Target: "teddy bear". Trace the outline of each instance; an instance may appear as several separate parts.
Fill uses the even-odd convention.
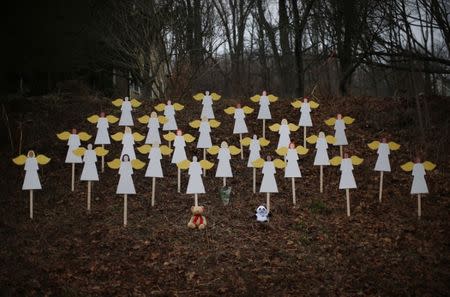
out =
[[[192,206],[191,208],[192,216],[188,224],[188,227],[193,229],[197,227],[199,228],[197,229],[203,229],[205,228],[207,223],[206,220],[205,216],[202,215],[204,211],[205,208],[202,206]]]

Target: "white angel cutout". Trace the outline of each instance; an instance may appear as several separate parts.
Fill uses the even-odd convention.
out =
[[[247,124],[246,126],[245,120],[245,116],[246,114],[250,114],[254,111],[251,107],[245,106],[241,108],[241,104],[237,104],[236,107],[228,107],[225,111],[226,113],[230,115],[234,115],[234,119],[235,119],[234,125],[233,134],[239,134],[240,140],[241,142],[242,140],[242,134],[244,133],[248,133]],[[243,159],[243,154],[242,143],[241,146],[241,159]]]
[[[314,160],[314,166],[320,166],[320,193],[323,193],[323,166],[329,166],[330,164],[329,158],[327,150],[328,148],[328,144],[334,144],[336,140],[333,136],[329,135],[325,136],[324,132],[319,132],[318,136],[312,135],[306,139],[308,143],[313,144],[315,143],[316,153]]]
[[[176,111],[181,111],[184,107],[184,106],[178,103],[172,104],[172,100],[167,100],[167,104],[161,103],[155,106],[155,110],[160,112],[164,111],[164,115],[166,119],[163,126],[162,130],[164,131],[168,131],[177,130],[178,128],[177,123],[175,117]]]
[[[278,189],[275,176],[276,172],[275,168],[282,169],[286,166],[285,162],[279,159],[272,160],[272,158],[268,155],[266,162],[261,158],[253,162],[253,166],[257,168],[262,168],[263,179],[262,180],[259,192],[262,193],[266,193],[266,203],[267,209],[270,213],[270,193],[278,193]]]
[[[164,177],[162,168],[161,163],[162,155],[170,155],[172,151],[168,146],[156,144],[152,145],[146,144],[137,148],[140,153],[144,154],[148,154],[149,163],[144,177],[152,177],[152,185],[151,206],[153,207],[155,204],[155,194],[156,178],[162,178]]]
[[[270,107],[270,103],[276,102],[278,99],[278,97],[271,94],[269,95],[268,96],[266,91],[263,91],[261,96],[259,95],[254,95],[254,96],[250,98],[252,102],[259,103],[260,107],[258,114],[257,119],[262,119],[263,121],[263,138],[265,138],[265,130],[266,120],[268,120],[272,119],[270,110],[269,105]]]
[[[427,194],[429,193],[427,184],[425,178],[426,173],[425,170],[430,171],[434,170],[437,165],[429,161],[421,162],[420,158],[416,158],[415,163],[411,162],[404,163],[401,167],[406,172],[412,171],[413,180],[411,190],[411,195],[417,194],[418,208],[418,216],[420,220],[422,211],[421,210],[421,198],[422,194]]]
[[[373,150],[377,150],[378,157],[375,166],[374,170],[380,172],[379,195],[379,202],[383,201],[382,200],[383,178],[384,172],[390,172],[391,168],[389,159],[390,151],[393,150],[398,150],[400,147],[400,145],[392,141],[388,143],[387,142],[386,138],[383,138],[381,142],[377,141],[374,141],[368,144],[368,147]]]
[[[129,159],[131,160],[135,160],[136,158],[135,150],[134,149],[135,141],[139,142],[144,140],[145,136],[137,132],[132,133],[132,131],[130,127],[125,127],[124,132],[124,133],[120,132],[116,133],[110,137],[116,141],[121,141],[122,145],[122,149],[120,157],[122,159],[124,155],[128,155]]]
[[[294,143],[290,143],[289,148],[283,147],[276,150],[277,154],[284,157],[286,162],[285,173],[284,178],[291,178],[292,186],[292,192],[293,204],[296,205],[296,195],[295,178],[299,178],[302,177],[300,168],[298,162],[299,158],[298,155],[304,155],[308,153],[308,149],[307,149],[300,145],[296,147]]]
[[[112,101],[112,104],[117,107],[121,107],[121,114],[118,126],[134,126],[134,123],[132,115],[133,108],[138,108],[141,104],[142,103],[135,99],[129,100],[129,97],[125,97],[124,101],[120,98],[116,99],[117,100]]]
[[[274,132],[278,132],[279,136],[279,140],[278,142],[277,149],[283,147],[288,147],[291,142],[290,133],[292,131],[297,131],[300,127],[296,125],[288,122],[286,119],[282,119],[281,124],[274,124],[269,127],[270,130]]]
[[[252,167],[253,169],[253,193],[256,193],[256,169],[253,165],[253,161],[254,161],[261,158],[260,155],[261,146],[267,146],[270,142],[270,141],[262,137],[258,139],[257,135],[253,135],[253,138],[251,138],[247,137],[242,140],[241,141],[241,149],[243,145],[244,146],[249,146],[249,151],[250,151],[247,164],[247,167]]]
[[[215,177],[223,177],[223,187],[226,187],[226,178],[230,178],[233,177],[232,168],[230,163],[231,155],[237,155],[240,153],[240,149],[234,146],[228,146],[227,142],[223,141],[220,146],[213,146],[207,150],[212,155],[217,155],[218,163],[216,171]]]
[[[168,134],[163,135],[163,138],[170,142],[173,141],[174,143],[174,149],[171,161],[172,164],[177,164],[182,161],[187,159],[185,148],[186,142],[190,143],[194,141],[196,138],[189,134],[183,134],[181,130],[177,130],[176,135],[172,132],[166,133]],[[181,191],[181,176],[180,167],[176,167],[178,168],[177,173],[177,190],[179,194]]]
[[[300,113],[299,126],[304,127],[303,135],[304,135],[303,141],[303,145],[306,149],[306,142],[307,127],[312,127],[313,125],[310,113],[311,113],[311,109],[315,109],[319,107],[319,104],[314,101],[309,101],[307,97],[303,97],[303,101],[299,100],[296,100],[290,104],[296,109],[300,108]]]
[[[87,181],[87,210],[90,211],[91,209],[91,181],[99,181],[98,171],[96,165],[97,160],[97,156],[103,157],[109,152],[102,147],[98,147],[94,149],[93,148],[92,144],[88,144],[87,149],[81,147],[75,150],[74,149],[74,154],[78,156],[83,157],[83,162],[84,164],[80,179],[82,181]]]
[[[157,112],[152,112],[150,116],[145,115],[139,118],[138,119],[139,122],[143,124],[147,124],[148,132],[145,140],[145,144],[161,144],[161,140],[159,131],[160,125],[166,123],[167,119],[163,116],[157,116]]]
[[[74,191],[75,177],[75,163],[82,163],[82,158],[74,154],[75,150],[80,147],[82,141],[88,141],[92,136],[84,132],[79,132],[78,134],[76,129],[72,129],[72,133],[65,131],[57,134],[58,139],[65,141],[67,141],[68,150],[66,156],[65,163],[69,163],[72,164],[71,188],[71,191]]]
[[[186,194],[194,194],[195,206],[198,206],[198,194],[202,194],[206,192],[203,184],[202,175],[202,169],[211,169],[215,164],[203,159],[199,163],[196,156],[194,156],[191,163],[189,160],[184,160],[176,164],[180,170],[181,169],[188,170],[189,179]]]
[[[43,155],[36,155],[34,150],[28,151],[27,156],[21,155],[13,159],[14,164],[21,166],[24,165],[25,175],[24,181],[22,186],[22,190],[30,190],[29,203],[29,213],[30,219],[33,219],[33,208],[34,190],[38,190],[42,189],[38,173],[39,165],[45,165],[49,163],[51,159]]]
[[[119,169],[118,173],[120,176],[118,184],[116,191],[116,194],[124,195],[124,201],[123,224],[125,226],[127,226],[127,207],[128,203],[127,201],[128,195],[136,194],[135,188],[132,176],[133,174],[133,169],[142,169],[145,165],[145,163],[137,159],[131,161],[128,155],[124,155],[121,159],[122,160],[116,159],[107,163],[111,169]]]
[[[214,101],[212,100],[217,101],[222,97],[216,93],[212,93],[211,95],[209,91],[206,91],[205,94],[201,93],[199,93],[193,96],[194,99],[198,101],[202,101],[202,105],[203,105],[201,114],[201,118],[205,117],[209,119],[215,119],[214,114],[212,106]]]
[[[342,115],[338,114],[336,118],[331,118],[325,121],[325,123],[329,126],[334,126],[335,134],[334,138],[335,136],[336,142],[332,145],[339,146],[340,148],[340,153],[341,159],[343,156],[343,145],[348,145],[348,143],[345,130],[346,130],[346,124],[348,125],[353,123],[354,119],[348,116],[342,117]]]
[[[96,137],[94,143],[96,145],[101,145],[103,149],[105,145],[107,145],[111,144],[110,139],[109,133],[108,131],[110,122],[112,124],[117,122],[119,120],[116,116],[110,115],[106,116],[104,112],[100,112],[100,116],[96,115],[93,115],[86,119],[91,123],[96,124],[97,130],[97,132]],[[101,167],[102,172],[104,172],[104,156],[101,156],[102,160]]]
[[[206,157],[206,149],[211,148],[212,146],[212,142],[210,134],[211,132],[211,128],[215,128],[219,127],[221,123],[218,121],[213,119],[209,120],[207,119],[209,118],[203,116],[201,120],[195,120],[189,123],[189,125],[193,128],[198,129],[199,133],[199,135],[197,143],[197,148],[199,148],[203,149],[203,158],[205,161]],[[206,172],[207,171],[204,171],[204,176]]]
[[[341,176],[340,178],[339,189],[345,189],[346,191],[347,216],[350,216],[350,198],[349,189],[353,189],[357,187],[355,179],[353,175],[353,165],[359,165],[364,161],[360,157],[354,156],[349,157],[347,153],[345,153],[343,158],[337,156],[331,159],[330,162],[331,165],[336,166],[340,165]]]

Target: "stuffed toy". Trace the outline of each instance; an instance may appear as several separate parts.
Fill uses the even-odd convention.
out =
[[[197,229],[203,229],[205,228],[207,223],[206,220],[205,216],[202,215],[204,211],[204,207],[202,206],[192,206],[191,209],[192,214],[193,214],[188,224],[188,227],[194,229],[197,227],[199,228]]]
[[[270,214],[268,210],[264,205],[260,205],[256,210],[256,212],[255,216],[257,221],[260,222],[268,222],[269,220]]]

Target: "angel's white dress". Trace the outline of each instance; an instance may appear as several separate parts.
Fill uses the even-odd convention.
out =
[[[424,167],[422,163],[415,163],[412,172],[413,178],[414,176],[411,190],[411,194],[425,194],[429,193],[426,181],[425,182],[425,177],[426,173]]]
[[[119,170],[119,176],[120,174],[119,182],[117,187],[116,194],[136,194],[134,183],[132,177],[133,171],[132,166],[130,161],[122,161]]]
[[[176,135],[174,141],[174,150],[171,163],[178,163],[182,161],[187,159],[185,148],[186,144],[183,136],[180,136]]]
[[[109,126],[109,125],[108,121],[106,117],[100,117],[98,121],[96,126],[97,128],[97,132],[94,144],[102,145],[111,144],[108,130]]]
[[[341,119],[336,119],[335,125],[334,126],[336,142],[334,144],[335,146],[342,145],[347,145],[348,143],[346,136],[345,130],[346,128],[344,121]]]
[[[235,120],[233,134],[239,134],[248,133],[248,130],[245,121],[245,114],[243,109],[241,108],[237,108],[235,109],[234,118]]]
[[[301,172],[297,161],[299,158],[296,149],[288,149],[288,152],[285,159],[287,164],[286,163],[285,173],[285,177],[287,178],[302,177]]]
[[[158,145],[154,145],[151,149],[148,157],[149,161],[147,169],[145,175],[145,177],[156,177],[161,178],[163,177],[163,173],[162,169],[161,162],[162,157],[160,149]]]
[[[220,148],[219,150],[217,159],[219,160],[216,171],[215,177],[233,177],[232,170],[230,163],[231,156],[228,148]]]
[[[83,159],[84,166],[83,167],[82,173],[80,179],[82,181],[98,181],[99,179],[96,165],[97,159],[96,153],[95,150],[91,149],[91,150],[87,149],[84,154]]]
[[[148,129],[147,138],[146,136],[145,144],[154,144],[158,145],[162,142],[161,141],[159,130],[160,126],[158,118],[150,118],[148,123],[147,125]]]
[[[387,143],[380,143],[377,151],[378,157],[375,166],[374,170],[377,171],[383,171],[390,172],[391,170],[389,158],[390,151],[389,144]]]
[[[252,162],[260,158],[260,144],[258,139],[252,138],[249,148],[250,152],[248,160],[247,167],[253,167],[253,166]]]
[[[198,194],[205,193],[205,189],[203,183],[201,175],[202,175],[202,169],[199,163],[200,162],[191,162],[188,172],[189,178],[186,194]]]
[[[212,147],[212,143],[210,135],[211,129],[208,121],[201,121],[199,129],[200,134],[199,137],[197,144],[197,148],[208,148]]]
[[[134,126],[134,124],[131,111],[132,111],[132,106],[130,101],[123,101],[121,108],[121,115],[118,126]]]
[[[299,126],[310,127],[312,127],[313,126],[310,114],[311,110],[310,105],[308,102],[303,102],[300,109],[301,114],[300,117],[299,122]]]
[[[344,158],[342,160],[340,168],[341,174],[339,186],[339,189],[348,189],[357,188],[355,180],[352,171],[353,171],[353,167],[351,158]]]
[[[68,145],[69,146],[66,157],[65,162],[66,163],[82,163],[82,159],[81,157],[74,154],[73,151],[77,149],[81,144],[79,136],[76,134],[71,134],[69,138],[67,146]]]
[[[326,166],[330,165],[329,158],[327,150],[328,148],[328,144],[325,137],[318,137],[315,147],[316,149],[316,153],[314,161],[314,165],[319,166],[321,165]]]
[[[213,104],[212,97],[209,95],[205,95],[203,98],[202,102],[203,108],[202,106],[201,118],[206,117],[209,119],[215,119],[214,114],[212,106]]]
[[[262,95],[259,102],[260,108],[258,114],[257,119],[271,119],[271,113],[269,108],[270,102],[267,96]]]
[[[126,154],[128,155],[130,160],[132,160],[136,159],[136,157],[134,147],[134,143],[135,145],[134,139],[132,133],[124,133],[122,141],[123,148],[122,149],[120,158],[122,161],[122,157]]]
[[[174,105],[166,105],[164,111],[164,116],[165,116],[167,120],[164,124],[163,127],[163,131],[177,130],[178,129],[177,124],[175,117],[175,110],[173,106]]]
[[[260,192],[269,193],[277,193],[278,191],[275,176],[276,171],[274,165],[272,161],[265,161],[264,165],[262,170],[263,178],[261,183]]]
[[[279,131],[278,130],[279,136],[279,140],[278,144],[277,149],[281,147],[289,147],[290,142],[291,143],[289,126],[286,124],[281,124]]]
[[[37,159],[35,158],[28,157],[25,163],[25,167],[24,168],[26,172],[22,188],[24,190],[37,190],[42,189],[38,174],[38,169],[39,171]]]

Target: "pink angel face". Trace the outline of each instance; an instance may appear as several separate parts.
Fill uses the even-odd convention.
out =
[[[93,147],[92,144],[88,144],[87,148],[88,150],[92,150]]]
[[[271,160],[272,162],[272,158],[269,154],[269,156],[267,156],[266,160],[270,162]]]
[[[73,128],[72,130],[72,134],[77,134],[77,129]]]
[[[415,163],[421,163],[421,158],[420,157],[416,157],[415,159]]]
[[[342,119],[342,114],[337,114],[337,119],[340,120]]]
[[[179,128],[176,132],[177,137],[178,136],[182,136],[182,132]]]
[[[105,112],[101,112],[100,115],[100,117],[103,117],[101,118],[105,117]]]
[[[27,156],[29,158],[34,158],[35,156],[35,152],[33,150],[29,150],[31,151],[28,151]]]
[[[307,103],[308,101],[308,97],[304,97],[303,100],[304,103]]]
[[[122,160],[122,161],[127,162],[129,161],[129,157],[127,154],[123,155]]]
[[[291,149],[295,149],[295,145],[292,141],[289,145],[290,150]]]
[[[238,103],[235,105],[237,106],[235,107],[240,109],[241,108],[241,104],[239,103]]]
[[[170,100],[168,100],[167,103],[167,105],[172,105],[172,101]]]
[[[204,93],[208,96],[210,93],[211,92],[207,91]]]
[[[388,140],[384,137],[385,138],[382,138],[381,142],[384,143],[388,142],[386,141]]]
[[[349,157],[348,153],[344,153],[344,159],[350,158]]]
[[[266,96],[267,94],[268,93],[264,90],[262,93],[263,96]]]

